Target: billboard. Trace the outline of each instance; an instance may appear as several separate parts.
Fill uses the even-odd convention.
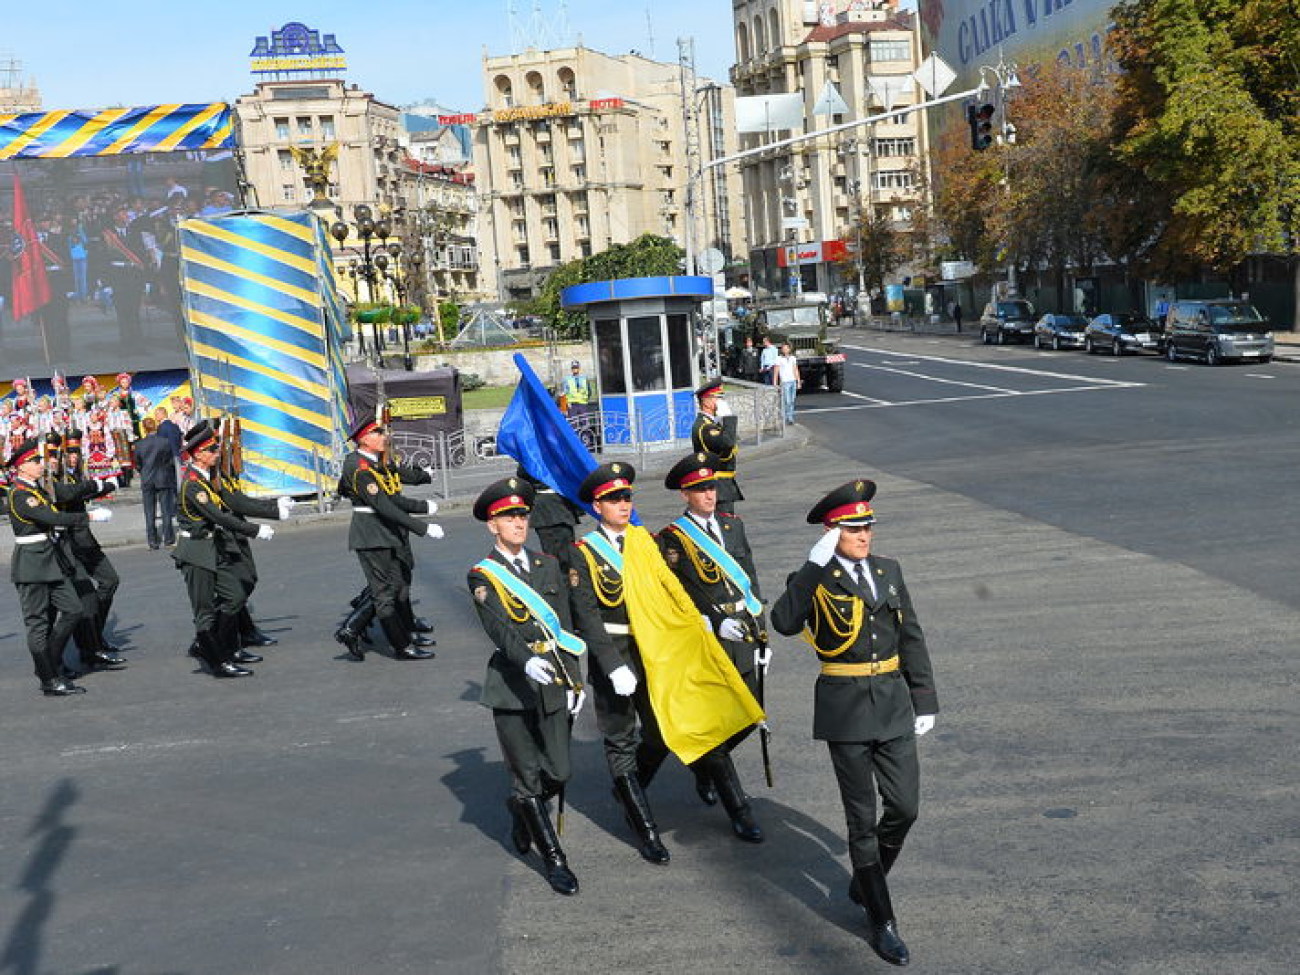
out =
[[[214,215],[239,205],[232,112],[221,103],[0,115],[0,359],[7,374],[40,377],[186,368],[180,277],[179,222],[189,217]]]

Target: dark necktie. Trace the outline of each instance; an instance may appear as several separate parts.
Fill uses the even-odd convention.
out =
[[[872,591],[869,585],[862,562],[856,562],[854,568],[854,573],[855,579],[860,589],[866,597],[871,598],[873,597]]]
[[[714,530],[712,518],[705,523],[705,530],[707,535],[716,542],[721,543],[720,539]]]
[[[526,581],[529,576],[525,561],[522,557],[516,557],[513,562],[513,566],[516,573],[520,578]]]
[[[624,546],[625,536],[621,534],[617,536],[616,541],[617,549],[621,554],[624,550]]]

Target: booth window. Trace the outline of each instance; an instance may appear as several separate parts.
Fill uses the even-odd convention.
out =
[[[670,372],[672,389],[690,388],[694,385],[691,368],[691,340],[689,318],[684,314],[669,314],[667,318]]]
[[[623,364],[623,344],[619,319],[593,321],[599,355],[599,381],[602,395],[618,395],[627,393]]]
[[[628,339],[632,377],[634,392],[656,391],[666,389],[660,316],[628,318]]]

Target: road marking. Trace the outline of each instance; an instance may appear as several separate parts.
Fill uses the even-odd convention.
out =
[[[984,363],[965,360],[957,360],[946,357],[917,355],[917,359],[943,364],[1059,379],[1125,387],[1146,385],[1141,383],[1133,383],[1110,379],[1049,371],[992,363]],[[849,345],[842,348],[886,356],[897,355],[891,350]]]
[[[1255,378],[1273,380],[1271,379],[1277,378],[1273,375],[1265,374],[1245,374],[1247,378]]]
[[[890,401],[881,400],[850,391],[841,391],[840,395],[869,402],[876,405],[893,405]]]
[[[947,397],[918,400],[899,401],[887,403],[872,403],[848,406],[801,408],[797,411],[801,414],[850,411],[880,408],[957,403],[963,403],[979,400],[1033,396],[1052,394],[1100,391],[1104,390],[1109,391],[1119,388],[1139,388],[1145,384],[1126,383],[1125,384],[1080,386],[1028,391],[1015,391]]]
[[[117,753],[156,751],[178,748],[209,746],[214,743],[207,739],[184,740],[155,742],[139,742],[79,747],[61,751],[60,756],[67,758],[88,755],[97,755]]]
[[[947,384],[969,388],[987,390],[1007,394],[1015,394],[1014,390],[982,384],[972,383],[937,377],[914,371],[886,367],[852,361],[851,365],[858,368],[901,375],[941,384]]]

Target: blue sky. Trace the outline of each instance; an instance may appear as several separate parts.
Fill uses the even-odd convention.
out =
[[[449,0],[295,0],[228,0],[190,5],[152,0],[73,0],[62,4],[5,2],[0,56],[16,58],[41,89],[46,109],[230,100],[253,89],[248,57],[256,38],[293,20],[336,36],[348,59],[347,79],[387,102],[400,105],[432,98],[453,109],[474,110],[482,106],[481,60],[484,52],[503,55],[513,50],[508,0],[453,2]],[[698,71],[723,81],[733,58],[730,0],[567,0],[514,0],[518,24],[526,26],[539,5],[552,36],[540,46],[557,47],[581,37],[583,45],[614,54],[635,50],[663,61],[677,61],[677,37],[694,36]],[[569,33],[555,42],[562,9],[566,11]]]

